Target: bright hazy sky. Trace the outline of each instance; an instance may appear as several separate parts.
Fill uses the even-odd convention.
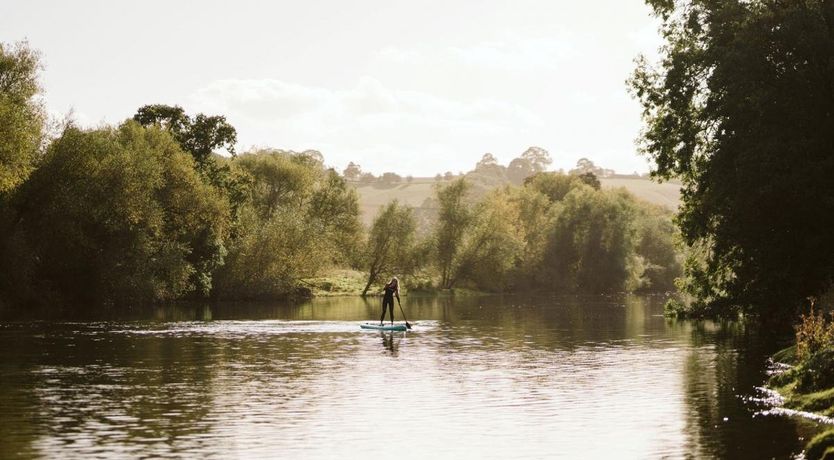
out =
[[[224,114],[238,130],[239,152],[254,146],[321,150],[327,163],[340,169],[353,160],[371,172],[392,171],[419,176],[470,170],[485,152],[493,153],[503,165],[532,145],[546,148],[554,159],[553,169],[572,167],[581,156],[621,172],[648,171],[647,161],[635,153],[634,141],[640,131],[640,107],[627,93],[625,82],[639,52],[654,56],[660,43],[655,21],[641,0],[441,1],[356,0],[252,1],[76,1],[0,0],[0,41],[8,43],[25,39],[43,54],[45,69],[42,75],[47,108],[58,117],[73,109],[76,121],[84,125],[121,122],[147,103],[181,104],[188,113]]]

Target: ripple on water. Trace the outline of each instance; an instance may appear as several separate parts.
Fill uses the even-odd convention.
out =
[[[498,311],[488,320],[422,319],[412,332],[360,331],[357,321],[301,320],[70,323],[3,329],[3,337],[28,335],[32,349],[20,349],[0,384],[14,389],[14,397],[0,397],[1,425],[7,443],[42,457],[259,457],[322,458],[389,455],[406,458],[588,458],[610,456],[621,458],[685,457],[692,452],[712,452],[698,444],[701,435],[690,402],[713,404],[714,380],[700,380],[689,369],[703,362],[692,357],[711,356],[697,375],[715,375],[715,347],[690,345],[689,331],[667,330],[663,319],[644,314],[634,323],[599,323],[612,314],[617,321],[631,321],[620,304],[583,316],[582,310],[570,311],[571,317],[550,316],[528,305]],[[61,355],[69,341],[75,345],[71,360]]]

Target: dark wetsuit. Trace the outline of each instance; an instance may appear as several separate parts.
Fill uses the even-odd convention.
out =
[[[390,283],[385,285],[384,289],[384,293],[382,303],[382,315],[380,321],[381,324],[384,320],[386,313],[386,307],[390,313],[391,321],[393,324],[394,318],[393,313],[394,299],[395,295],[399,302],[399,295],[397,291],[397,287],[392,287]]]

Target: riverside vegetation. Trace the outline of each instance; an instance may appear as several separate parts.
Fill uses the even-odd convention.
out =
[[[834,215],[834,161],[834,0],[679,1],[647,0],[660,22],[665,43],[658,64],[640,58],[630,84],[644,108],[645,129],[641,139],[642,149],[654,162],[654,175],[661,179],[678,178],[682,184],[682,205],[677,219],[686,246],[687,260],[681,286],[688,299],[670,304],[671,313],[685,317],[745,315],[760,321],[762,327],[775,328],[798,320],[795,346],[776,355],[777,360],[790,361],[795,367],[771,382],[787,395],[787,405],[834,415],[834,327],[806,298],[820,298],[818,309],[829,309],[834,275],[834,239],[831,232]],[[806,458],[834,458],[834,432],[826,432],[809,443]]]
[[[368,230],[360,223],[357,193],[341,174],[325,166],[321,153],[259,149],[236,155],[236,131],[223,116],[189,115],[178,106],[150,105],[139,108],[133,117],[115,126],[82,129],[69,122],[49,127],[39,97],[40,56],[24,43],[0,48],[0,202],[0,311],[7,315],[38,309],[49,311],[82,311],[104,307],[117,311],[155,303],[187,299],[274,299],[309,296],[327,271],[364,272],[365,289],[388,276],[399,275],[416,291],[463,288],[487,291],[614,292],[640,290],[670,290],[680,270],[671,212],[638,200],[623,190],[601,190],[594,173],[564,174],[544,171],[551,159],[544,149],[530,148],[505,168],[486,155],[469,176],[437,184],[434,200],[436,212],[418,219],[411,208],[395,201],[382,208]],[[490,181],[507,181],[500,188]]]

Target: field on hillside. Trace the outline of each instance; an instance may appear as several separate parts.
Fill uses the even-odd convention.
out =
[[[680,185],[676,183],[665,182],[661,183],[654,182],[645,178],[629,178],[615,177],[613,178],[601,178],[600,181],[603,188],[611,188],[624,187],[630,192],[638,198],[664,207],[671,210],[676,210],[680,204]]]
[[[363,222],[368,226],[381,207],[396,199],[415,208],[420,208],[426,199],[433,195],[436,181],[432,178],[416,178],[410,183],[403,183],[392,185],[353,183],[360,196],[360,208]],[[616,177],[614,178],[599,178],[603,188],[610,188],[623,187],[640,199],[663,206],[672,211],[678,208],[680,200],[680,185],[673,183],[656,183],[644,178],[632,178]]]

